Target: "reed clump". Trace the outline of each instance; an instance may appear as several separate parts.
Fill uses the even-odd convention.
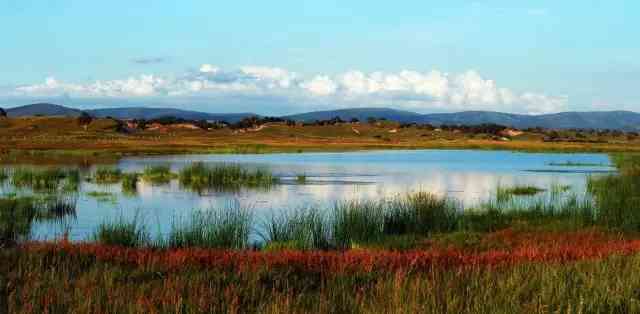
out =
[[[94,182],[101,184],[111,184],[116,183],[120,181],[123,175],[122,169],[114,168],[110,168],[102,167],[97,169],[94,175]]]
[[[228,190],[236,190],[242,188],[269,188],[278,182],[278,178],[273,175],[270,171],[264,169],[248,170],[240,165],[232,164],[227,164],[212,166],[208,166],[203,163],[195,163],[181,170],[179,175],[179,179],[182,186],[197,191],[202,191],[210,189],[223,191]]]
[[[176,223],[175,222],[169,235],[164,244],[171,248],[199,247],[208,248],[245,249],[249,247],[249,241],[253,220],[253,214],[249,209],[241,207],[236,201],[224,207],[218,208],[213,208],[207,211],[195,211],[188,220]]]
[[[93,236],[95,241],[101,244],[128,247],[141,247],[148,246],[151,242],[151,237],[141,220],[139,214],[133,219],[127,219],[121,216],[121,217],[115,220],[101,223],[98,227]]]
[[[67,181],[68,189],[77,189],[80,181],[80,175],[78,170],[68,170],[57,168],[53,168],[41,170],[25,168],[20,168],[13,171],[11,175],[11,183],[15,186],[21,188],[29,188],[40,191],[49,190],[55,190],[59,188]]]
[[[144,169],[142,176],[143,180],[147,181],[153,184],[165,184],[169,183],[172,179],[177,178],[175,174],[171,172],[170,166],[166,165],[157,165],[155,166],[149,166]]]

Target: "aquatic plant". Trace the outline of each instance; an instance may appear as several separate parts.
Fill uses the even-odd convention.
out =
[[[384,235],[385,217],[385,208],[383,202],[354,200],[350,201],[338,202],[334,207],[331,219],[334,245],[339,248],[349,248],[356,246],[360,243],[365,243],[374,242],[381,239]]]
[[[149,233],[145,228],[138,214],[132,219],[127,219],[121,216],[117,219],[112,221],[102,222],[94,233],[93,237],[94,241],[104,245],[113,245],[127,247],[140,247],[147,246],[150,242],[151,237]]]
[[[212,208],[206,211],[194,211],[187,221],[174,222],[172,229],[165,243],[168,247],[175,248],[194,247],[213,248],[243,249],[248,247],[253,218],[252,212],[246,208],[242,208],[237,202],[231,202],[224,207],[216,208]]]
[[[9,178],[9,174],[7,170],[3,168],[0,168],[0,183],[2,183],[8,179]]]
[[[94,175],[94,182],[101,184],[111,184],[119,182],[121,179],[123,174],[121,169],[116,168],[112,168],[102,167],[97,169]]]
[[[300,249],[304,250],[313,249],[318,249],[325,250],[332,247],[332,237],[329,222],[325,214],[322,210],[315,208],[304,209],[274,213],[263,223],[261,236],[266,245],[265,250],[292,249]]]
[[[171,172],[170,166],[166,165],[158,165],[156,166],[147,166],[144,170],[142,176],[143,180],[150,182],[154,184],[167,184],[177,176]]]
[[[296,183],[299,184],[305,184],[307,182],[307,178],[306,174],[300,174],[296,175]]]
[[[497,199],[505,201],[509,199],[514,196],[531,196],[545,191],[545,189],[530,185],[515,185],[517,186],[507,187],[498,186],[497,188],[496,195]]]
[[[244,187],[253,188],[268,188],[278,182],[278,178],[268,171],[264,169],[249,170],[237,164],[226,164],[209,167],[202,163],[195,163],[183,169],[179,175],[179,179],[182,186],[199,192],[207,189],[222,190],[236,190]]]
[[[137,192],[137,184],[139,180],[140,176],[140,174],[136,173],[126,173],[122,175],[122,191],[127,194],[136,194]]]
[[[11,178],[12,184],[17,187],[29,188],[40,191],[45,190],[54,190],[59,188],[66,178],[71,185],[70,189],[77,189],[77,182],[79,182],[79,170],[66,170],[58,168],[53,168],[40,170],[25,168],[14,169]]]
[[[460,210],[459,206],[452,200],[444,197],[439,197],[433,194],[424,192],[419,192],[398,197],[385,205],[384,232],[389,235],[416,234],[426,236],[434,232],[447,232],[455,229],[457,224],[457,217]]]

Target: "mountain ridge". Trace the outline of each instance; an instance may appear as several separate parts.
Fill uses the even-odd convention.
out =
[[[615,129],[629,131],[640,131],[640,113],[622,110],[606,111],[581,111],[534,115],[507,113],[491,111],[465,111],[450,113],[436,113],[422,114],[414,112],[380,107],[368,107],[366,108],[352,108],[332,110],[315,111],[281,116],[281,118],[305,122],[312,122],[318,120],[326,120],[338,117],[346,121],[354,119],[365,121],[370,118],[393,120],[402,123],[414,123],[439,125],[446,124],[474,125],[486,123],[493,123],[518,128],[529,128],[536,127],[562,129],[576,128],[585,129]],[[261,116],[254,113],[211,113],[171,108],[131,107],[117,107],[113,108],[92,109],[83,111],[97,117],[112,117],[120,119],[152,119],[169,116],[192,120],[215,120],[233,123],[250,116]],[[79,116],[83,110],[47,103],[38,103],[10,108],[5,108],[9,117],[15,117],[41,115],[46,116]]]

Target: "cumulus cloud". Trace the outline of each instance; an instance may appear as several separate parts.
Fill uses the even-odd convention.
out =
[[[518,92],[502,86],[473,70],[455,74],[444,73],[436,70],[425,72],[405,70],[395,73],[351,71],[333,76],[320,74],[304,78],[293,72],[278,67],[248,66],[229,71],[210,64],[202,64],[197,71],[186,72],[179,76],[168,76],[142,75],[119,80],[98,81],[87,83],[73,83],[61,82],[54,78],[47,78],[44,83],[15,87],[10,96],[55,96],[67,94],[73,97],[100,97],[127,98],[195,96],[247,97],[280,98],[301,106],[328,103],[336,107],[367,106],[385,106],[426,112],[434,109],[451,111],[470,110],[490,110],[538,114],[565,110],[568,100],[566,96],[553,96],[529,91]]]

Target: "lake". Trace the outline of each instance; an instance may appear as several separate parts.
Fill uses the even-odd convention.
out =
[[[388,198],[411,192],[424,191],[456,199],[466,208],[476,206],[492,198],[498,186],[531,185],[548,189],[553,185],[571,186],[571,193],[584,194],[587,176],[614,171],[607,154],[529,153],[502,151],[450,150],[413,150],[409,151],[369,151],[365,152],[241,155],[190,155],[124,158],[114,166],[126,172],[142,172],[147,166],[168,165],[174,173],[196,161],[211,165],[235,163],[250,169],[268,169],[281,181],[269,188],[222,191],[209,190],[194,191],[183,187],[176,178],[165,184],[154,184],[139,180],[135,193],[123,193],[121,184],[98,184],[85,180],[96,170],[95,166],[80,169],[81,179],[77,191],[73,193],[76,207],[75,214],[59,219],[34,221],[30,227],[32,239],[51,239],[67,233],[71,240],[84,240],[89,238],[100,223],[117,219],[137,217],[147,225],[148,230],[155,234],[168,232],[175,221],[188,217],[193,210],[206,210],[233,202],[252,209],[258,221],[276,212],[314,206],[328,209],[338,201]],[[31,190],[12,185],[11,173],[17,169],[38,167],[33,165],[3,166],[8,176],[0,190],[5,195],[16,194],[20,195],[39,194]],[[304,176],[306,180],[297,180],[297,176]]]

